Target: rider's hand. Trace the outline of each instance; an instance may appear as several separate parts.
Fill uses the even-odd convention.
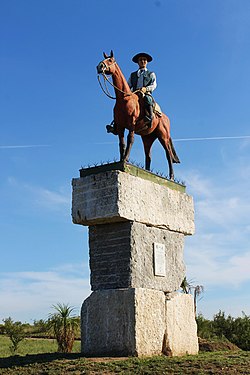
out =
[[[142,87],[141,90],[144,94],[148,91],[147,90],[146,87]]]

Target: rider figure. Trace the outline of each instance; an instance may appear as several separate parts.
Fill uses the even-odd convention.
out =
[[[137,71],[131,73],[128,82],[131,91],[141,90],[144,96],[144,102],[145,106],[146,114],[145,120],[149,129],[152,125],[153,113],[153,104],[154,102],[151,94],[155,89],[157,85],[156,81],[156,77],[155,73],[148,70],[147,67],[148,62],[151,62],[153,59],[149,54],[145,53],[137,53],[132,59],[133,62],[137,63],[139,67]],[[116,135],[117,134],[116,129],[116,125],[113,120],[112,124],[106,126],[108,134],[110,132]]]
[[[144,99],[145,109],[147,114],[145,119],[149,129],[152,125],[153,113],[153,99],[151,94],[155,89],[157,85],[156,80],[156,76],[154,72],[150,72],[147,68],[147,63],[153,60],[149,54],[145,53],[137,53],[132,59],[132,61],[138,64],[139,68],[137,71],[131,73],[129,78],[128,83],[132,91],[141,90],[144,95]]]

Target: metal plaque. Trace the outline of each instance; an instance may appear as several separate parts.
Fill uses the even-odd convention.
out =
[[[163,244],[157,243],[153,243],[154,257],[154,274],[157,276],[166,276],[166,270],[165,251],[165,245]]]

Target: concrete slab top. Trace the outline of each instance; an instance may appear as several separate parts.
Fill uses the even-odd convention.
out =
[[[169,230],[190,235],[194,233],[194,214],[193,199],[183,191],[185,187],[168,180],[159,177],[144,171],[142,172],[136,167],[126,165],[125,167],[129,172],[118,170],[105,171],[101,168],[96,174],[94,168],[89,175],[90,171],[81,171],[82,177],[73,179],[72,182],[73,191],[72,210],[72,219],[75,224],[86,225],[92,225],[124,221],[135,221],[149,225],[168,229]],[[83,176],[85,172],[88,174]]]
[[[84,177],[92,175],[96,175],[96,174],[105,172],[118,170],[143,179],[153,182],[184,193],[186,190],[186,186],[182,184],[175,181],[170,180],[164,177],[151,172],[127,162],[112,162],[114,163],[109,163],[86,168],[82,168],[79,170],[80,174],[80,177]]]

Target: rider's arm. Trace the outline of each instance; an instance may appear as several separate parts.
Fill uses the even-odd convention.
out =
[[[153,81],[150,86],[149,84],[146,88],[147,92],[150,92],[151,93],[156,89],[157,85],[156,80],[156,76],[154,72],[152,72],[151,75],[152,81]]]

